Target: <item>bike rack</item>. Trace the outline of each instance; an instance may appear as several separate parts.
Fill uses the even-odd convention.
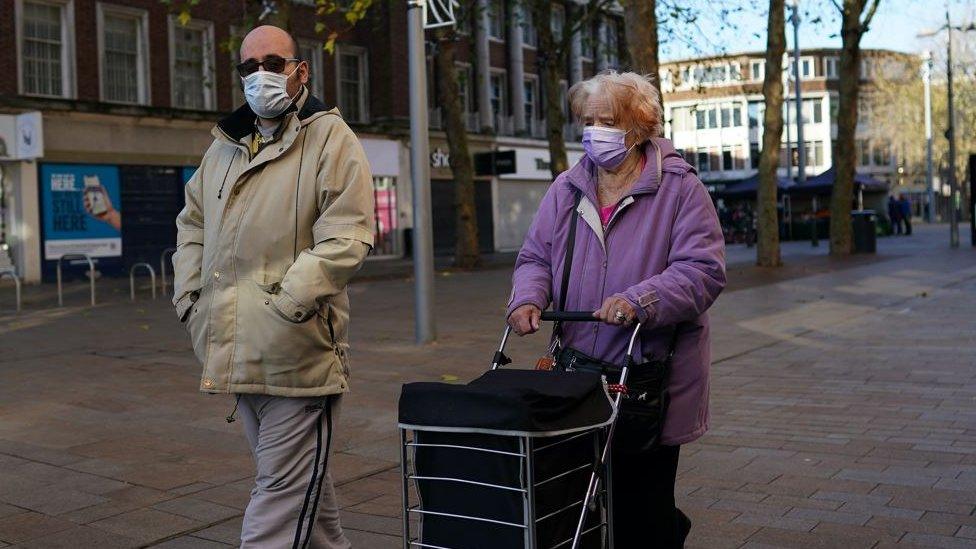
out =
[[[135,302],[135,271],[141,267],[145,268],[150,273],[151,281],[152,299],[156,300],[156,278],[154,269],[149,263],[141,262],[133,265],[130,270],[130,300]]]
[[[95,306],[96,302],[95,291],[95,272],[94,263],[91,257],[87,254],[66,254],[58,257],[57,268],[57,279],[58,301],[58,306],[63,307],[62,267],[62,263],[65,259],[72,260],[84,260],[88,262],[89,266],[90,294],[91,306]]]
[[[178,249],[174,247],[165,249],[161,254],[160,259],[161,287],[162,295],[167,295],[167,277],[166,256],[174,254]]]
[[[22,307],[21,298],[21,282],[19,276],[12,270],[5,270],[0,272],[0,279],[6,276],[8,276],[14,280],[16,293],[16,312],[20,312]]]

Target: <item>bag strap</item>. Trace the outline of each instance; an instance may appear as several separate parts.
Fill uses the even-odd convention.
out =
[[[571,216],[570,224],[563,264],[562,276],[559,299],[556,311],[564,311],[567,297],[570,276],[572,267],[579,213],[578,209],[582,198],[582,193],[578,190],[574,190],[575,198]],[[561,322],[555,322],[553,326],[553,337],[556,338],[561,335]]]

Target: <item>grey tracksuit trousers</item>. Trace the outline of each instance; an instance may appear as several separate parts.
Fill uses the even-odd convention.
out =
[[[239,401],[239,414],[256,463],[257,472],[254,487],[244,515],[241,537],[241,549],[285,549],[289,548],[346,549],[351,547],[340,526],[338,507],[328,466],[340,396],[308,398],[297,398],[250,394],[242,394]]]

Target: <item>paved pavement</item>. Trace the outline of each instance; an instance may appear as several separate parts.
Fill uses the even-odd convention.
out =
[[[683,448],[678,483],[679,503],[694,521],[689,547],[976,547],[976,300],[976,251],[946,249],[946,227],[921,227],[913,237],[880,239],[878,256],[834,262],[801,242],[786,246],[787,267],[776,272],[748,266],[749,249],[730,249],[732,283],[713,310],[712,429],[704,438]],[[126,284],[104,282],[98,308],[86,308],[82,285],[73,283],[66,308],[56,310],[50,288],[30,288],[24,314],[0,316],[0,547],[225,547],[236,543],[253,471],[240,428],[223,420],[233,404],[229,397],[197,394],[199,372],[181,327],[164,301],[128,303]],[[399,508],[395,401],[402,382],[475,377],[485,368],[500,331],[509,272],[497,269],[473,273],[445,273],[436,278],[440,339],[424,349],[412,345],[411,288],[408,280],[376,280],[353,285],[353,390],[344,406],[334,467],[344,524],[357,549],[399,547]],[[543,341],[538,337],[514,341],[510,351],[525,364],[535,360]],[[11,294],[3,287],[0,310],[10,310]]]

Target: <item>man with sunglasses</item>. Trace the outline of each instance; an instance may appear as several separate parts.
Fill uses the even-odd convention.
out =
[[[213,128],[214,140],[186,189],[186,206],[177,218],[178,250],[174,257],[175,307],[190,336],[197,357],[203,365],[201,392],[235,394],[233,418],[238,409],[258,471],[243,521],[241,548],[304,547],[343,549],[351,546],[342,532],[328,464],[341,395],[348,390],[348,338],[349,302],[346,286],[373,245],[375,219],[371,172],[362,146],[335,108],[330,110],[308,91],[309,67],[299,58],[295,41],[286,31],[270,25],[253,29],[242,41],[238,69],[246,103]]]

